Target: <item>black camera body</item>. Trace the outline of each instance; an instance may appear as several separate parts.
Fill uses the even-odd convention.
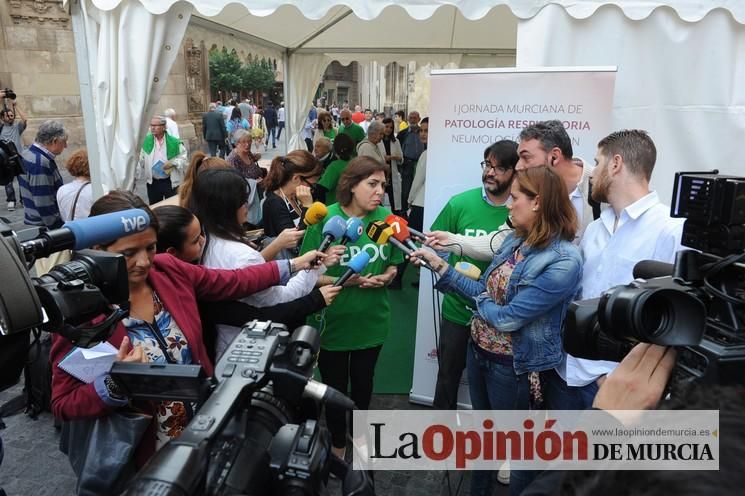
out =
[[[11,89],[7,88],[4,88],[4,90],[5,98],[9,99],[14,100],[17,98],[17,94]]]
[[[716,384],[745,383],[745,265],[741,262],[745,261],[745,178],[718,175],[717,170],[710,173],[676,173],[671,216],[686,218],[681,244],[704,251],[684,250],[677,253],[675,265],[646,261],[638,263],[634,270],[635,280],[629,284],[611,288],[598,298],[571,303],[567,314],[564,342],[566,351],[576,357],[597,360],[620,361],[637,342],[679,347],[678,359],[673,378],[673,388],[684,387],[695,381]]]
[[[311,379],[320,341],[318,330],[304,325],[290,334],[284,325],[254,321],[244,326],[217,364],[212,385],[214,389],[180,437],[167,443],[138,474],[125,494],[219,495],[238,494],[259,496],[281,494],[318,495],[331,470],[344,478],[344,494],[374,494],[364,472],[349,470],[345,463],[330,455],[330,434],[317,422],[321,402],[335,402],[325,391],[326,386]],[[195,376],[186,379],[179,375],[181,396],[165,386],[171,381],[158,381],[165,387],[160,395],[154,395],[150,380],[141,393],[138,384],[142,373],[134,381],[131,373],[134,368],[151,369],[151,375],[164,378],[175,365],[117,364],[112,368],[111,375],[133,398],[164,399],[194,399],[195,395],[186,384],[199,388],[200,380]],[[353,405],[348,399],[345,404],[333,406],[348,408]]]

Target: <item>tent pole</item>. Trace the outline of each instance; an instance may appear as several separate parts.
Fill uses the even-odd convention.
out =
[[[291,119],[289,95],[290,73],[290,65],[289,61],[290,55],[290,49],[285,47],[283,61],[284,72],[283,81],[283,99],[285,103],[285,154],[289,153],[290,136],[293,131],[294,133],[294,125],[292,125],[293,120]]]
[[[86,145],[89,159],[92,194],[94,200],[104,195],[103,187],[102,165],[99,154],[98,139],[91,81],[89,58],[86,35],[86,21],[80,2],[86,0],[72,0],[71,5],[71,14],[77,65],[77,71],[80,88],[81,107]]]

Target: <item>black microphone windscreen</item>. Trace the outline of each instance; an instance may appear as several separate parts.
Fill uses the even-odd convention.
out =
[[[674,269],[674,264],[651,260],[642,260],[635,265],[633,269],[633,277],[635,278],[650,279],[659,277],[672,276]]]

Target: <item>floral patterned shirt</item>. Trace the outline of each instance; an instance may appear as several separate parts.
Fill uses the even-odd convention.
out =
[[[474,343],[480,348],[489,352],[501,355],[513,356],[512,345],[510,333],[501,332],[489,324],[478,315],[471,320],[471,337]],[[506,304],[506,292],[509,281],[517,261],[517,250],[512,256],[490,273],[486,283],[486,290],[498,306]]]
[[[192,355],[185,336],[174,319],[161,303],[156,293],[153,290],[153,302],[155,310],[155,322],[157,328],[143,320],[131,317],[122,320],[133,346],[141,345],[150,363],[169,363],[153,332],[158,331],[165,342],[167,351],[173,362],[180,364],[192,364]],[[183,402],[177,401],[165,401],[158,404],[157,413],[156,449],[160,449],[167,441],[180,435],[188,423],[187,408]]]

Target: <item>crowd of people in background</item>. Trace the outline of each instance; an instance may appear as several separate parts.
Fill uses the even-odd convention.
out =
[[[594,164],[574,155],[569,135],[560,121],[542,121],[522,129],[518,141],[500,140],[483,150],[483,162],[458,167],[480,167],[482,184],[450,198],[431,226],[424,225],[429,120],[414,110],[385,113],[346,104],[310,109],[300,134],[307,147],[274,158],[268,168],[260,165],[261,153],[276,147],[286,128],[285,104],[254,105],[249,99],[211,103],[202,118],[203,150],[187,151],[171,108],[153,117],[137,158],[136,181],[146,184],[149,205],[131,192],[114,191],[93,202],[89,163],[85,150],[74,151],[64,164],[74,180],[64,185],[57,160],[67,145],[68,133],[59,121],[42,122],[30,147],[21,145],[27,118],[14,100],[3,112],[0,139],[13,142],[23,157],[24,170],[18,179],[25,224],[53,229],[72,219],[141,207],[150,215],[150,229],[97,248],[125,255],[129,277],[131,311],[110,340],[122,361],[202,364],[208,374],[247,317],[274,319],[292,326],[308,321],[323,331],[318,368],[324,382],[347,393],[362,410],[370,405],[375,365],[391,324],[389,289],[400,289],[403,273],[426,262],[439,275],[435,289],[446,293],[442,305],[435,408],[456,409],[461,375],[466,371],[472,405],[478,409],[584,409],[592,407],[605,380],[619,364],[571,357],[562,349],[562,327],[569,304],[576,299],[596,297],[610,287],[631,282],[634,263],[646,259],[672,262],[681,247],[682,222],[674,219],[649,185],[656,160],[656,148],[648,133],[636,129],[613,132],[598,143]],[[308,209],[318,200],[328,206],[328,217],[359,218],[365,226],[395,213],[427,235],[427,245],[406,260],[401,251],[375,244],[365,233],[346,246],[336,245],[321,253],[322,225],[299,229]],[[104,415],[127,404],[127,398],[106,373],[87,385],[56,367],[73,345],[64,337],[55,334],[52,358],[55,367],[52,403],[54,414],[65,420]],[[185,427],[189,414],[182,403],[159,404],[153,431],[138,448],[141,463]],[[472,496],[489,495],[495,479],[510,484],[510,494],[519,495],[537,475],[505,468],[500,473],[476,472],[471,485]],[[326,413],[334,455],[344,458],[350,431],[346,413],[329,407]],[[333,285],[354,251],[370,249],[379,254],[364,272],[338,287]],[[461,261],[476,265],[481,275],[474,280],[454,270]],[[16,209],[19,201],[12,182],[6,188],[7,210]],[[206,302],[229,299],[233,306],[212,308]],[[376,308],[376,319],[359,319],[368,308]],[[55,261],[36,266],[40,275]],[[664,349],[656,360],[670,360]]]

